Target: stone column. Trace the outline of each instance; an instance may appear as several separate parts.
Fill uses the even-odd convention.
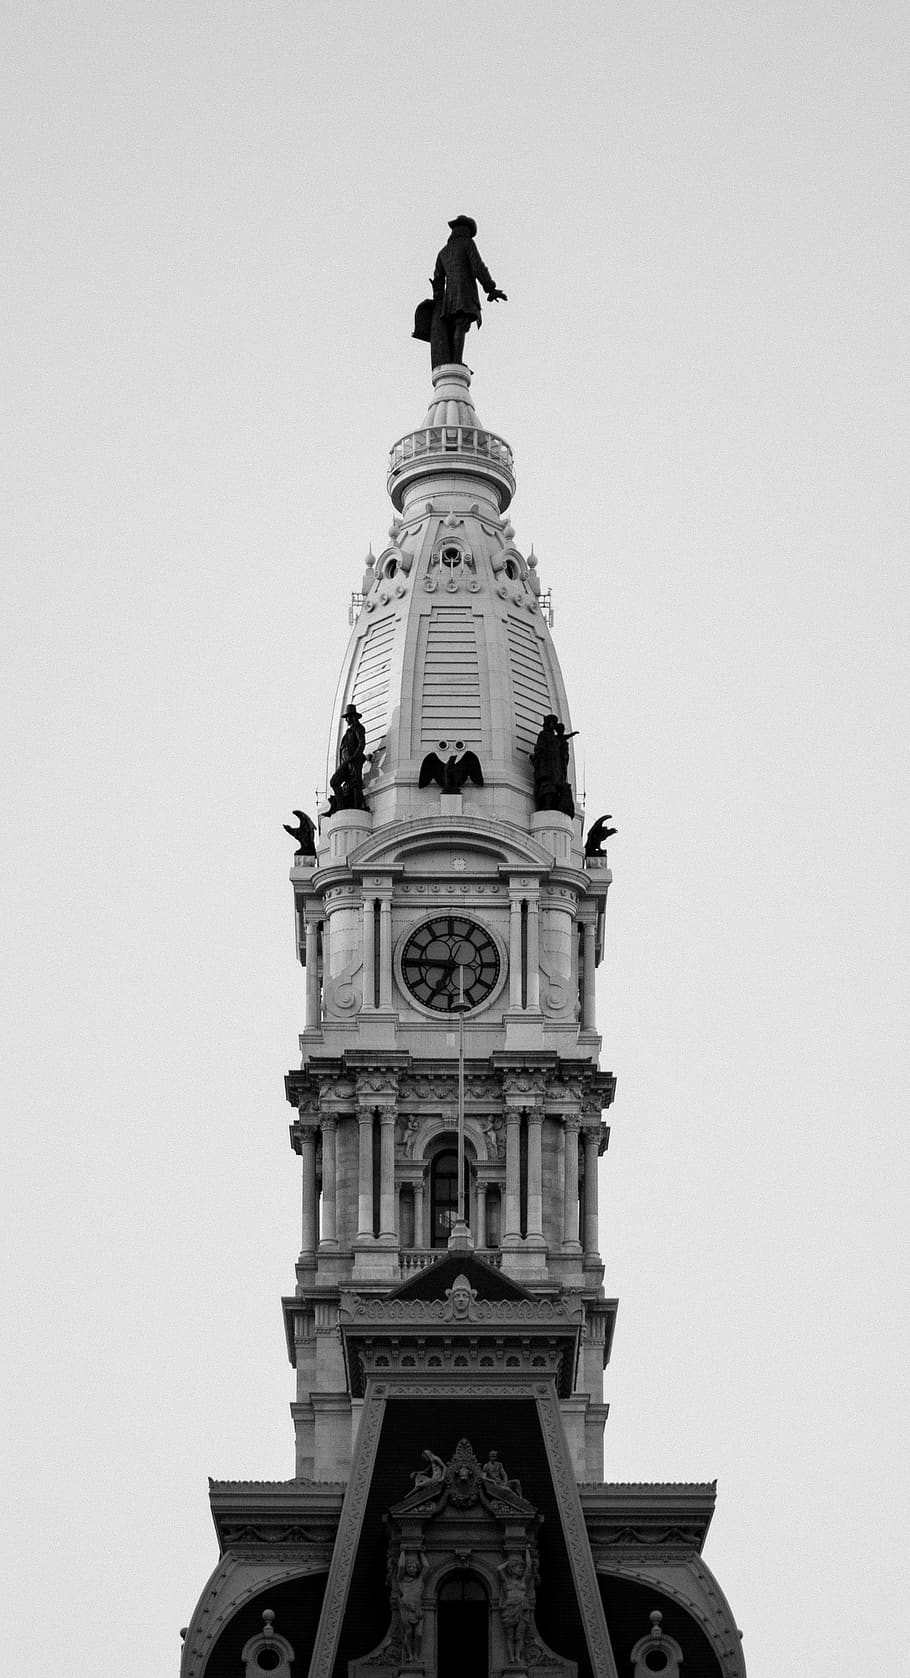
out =
[[[337,1121],[334,1115],[325,1115],[321,1122],[322,1135],[323,1175],[322,1232],[320,1247],[337,1247],[337,1206],[336,1147]]]
[[[358,1210],[358,1239],[365,1236],[373,1237],[373,1107],[359,1110],[357,1116],[359,1131]]]
[[[527,899],[527,1005],[528,1009],[538,1010],[540,1006],[539,904],[537,897]]]
[[[395,1190],[395,1131],[396,1113],[393,1107],[382,1107],[380,1114],[380,1240],[397,1245],[397,1232]]]
[[[564,1197],[563,1220],[563,1247],[573,1251],[579,1251],[579,1183],[578,1138],[580,1121],[576,1115],[565,1118],[563,1129],[564,1145]]]
[[[517,1108],[509,1108],[506,1112],[506,1185],[503,1245],[520,1242],[520,1134],[521,1114]]]
[[[315,1168],[316,1140],[315,1129],[308,1125],[301,1133],[302,1183],[302,1240],[301,1249],[304,1254],[315,1254],[316,1244],[316,1181]]]
[[[305,957],[306,979],[305,1002],[305,1029],[311,1029],[318,1027],[320,1023],[318,955],[318,922],[307,919],[305,925]]]
[[[378,1004],[381,1009],[390,1010],[392,1005],[392,932],[391,897],[383,896],[380,900],[380,951],[379,974],[379,993]]]
[[[520,1009],[522,1004],[522,941],[521,932],[522,928],[521,899],[512,895],[510,902],[509,967],[509,1008]]]
[[[598,1164],[600,1135],[598,1126],[591,1126],[584,1129],[585,1178],[584,1187],[584,1249],[586,1254],[597,1255],[599,1251],[598,1210]]]
[[[544,1111],[542,1107],[528,1109],[527,1118],[528,1160],[527,1165],[527,1236],[539,1242],[543,1240],[542,1217],[542,1130]]]
[[[585,920],[583,924],[582,1029],[594,1031],[596,1024],[595,985],[595,922]]]
[[[487,1244],[486,1215],[487,1185],[485,1181],[478,1179],[476,1185],[476,1231],[475,1242],[477,1248],[485,1248]]]
[[[424,1224],[424,1205],[425,1193],[423,1176],[414,1185],[414,1245],[418,1248],[423,1248],[427,1245]]]
[[[365,895],[363,899],[363,928],[362,939],[363,959],[362,982],[362,1008],[375,1008],[375,944],[374,899]]]

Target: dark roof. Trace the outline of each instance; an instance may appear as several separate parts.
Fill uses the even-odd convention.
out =
[[[477,1256],[468,1252],[443,1252],[438,1260],[419,1271],[385,1296],[390,1299],[419,1299],[424,1300],[443,1299],[459,1275],[465,1275],[480,1300],[529,1300],[536,1296]]]

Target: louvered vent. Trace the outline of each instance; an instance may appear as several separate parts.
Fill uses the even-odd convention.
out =
[[[456,607],[433,607],[427,622],[421,720],[421,748],[435,749],[438,740],[459,738],[476,747],[481,743],[481,702],[479,668],[474,615],[472,609]]]
[[[523,621],[509,617],[508,627],[516,742],[520,750],[528,752],[533,748],[542,723],[543,716],[553,709],[540,643],[532,628]]]
[[[351,694],[351,701],[360,712],[366,733],[367,751],[373,750],[386,733],[388,721],[389,685],[392,641],[395,623],[394,617],[390,616],[384,620],[371,624],[363,641]]]

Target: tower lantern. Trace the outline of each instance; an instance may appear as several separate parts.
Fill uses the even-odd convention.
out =
[[[293,1292],[283,1301],[289,1358],[296,1372],[294,1477],[283,1483],[213,1482],[210,1497],[222,1555],[185,1636],[181,1678],[233,1678],[273,1663],[303,1678],[597,1678],[683,1667],[687,1678],[744,1678],[740,1641],[725,1601],[700,1556],[715,1496],[709,1485],[613,1485],[603,1482],[604,1381],[616,1316],[599,1249],[598,1176],[616,1080],[600,1067],[594,977],[603,952],[609,871],[604,817],[586,830],[577,801],[570,715],[534,555],[521,550],[508,512],[516,486],[511,447],[478,419],[460,352],[478,283],[501,299],[478,255],[471,218],[457,217],[437,263],[433,297],[419,308],[415,335],[431,341],[433,398],[420,425],[392,446],[387,483],[394,511],[387,547],[370,557],[338,686],[318,828],[300,811],[291,878],[305,1001],[300,1063],[285,1079],[302,1179],[301,1238]]]

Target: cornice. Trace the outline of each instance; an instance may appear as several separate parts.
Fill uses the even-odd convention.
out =
[[[463,841],[498,858],[501,865],[539,869],[547,873],[553,868],[553,860],[543,846],[537,844],[516,826],[485,817],[462,814],[441,814],[407,818],[374,831],[348,854],[347,871],[358,874],[368,869],[389,869],[378,860],[388,852],[394,852],[397,863],[420,849],[435,848],[450,839]]]
[[[716,1483],[682,1483],[582,1483],[579,1488],[586,1523],[595,1555],[607,1552],[650,1550],[654,1548],[701,1552],[716,1502]]]
[[[285,1075],[286,1100],[299,1111],[316,1118],[322,1103],[329,1101],[335,1109],[356,1107],[360,1090],[367,1099],[376,1091],[376,1080],[384,1081],[384,1088],[397,1090],[399,1103],[451,1100],[457,1077],[457,1063],[453,1057],[415,1058],[406,1051],[347,1050],[340,1056],[315,1057]],[[545,1106],[560,1109],[567,1104],[579,1104],[585,1117],[599,1119],[600,1112],[612,1104],[616,1087],[616,1075],[578,1057],[566,1058],[553,1051],[495,1051],[489,1056],[466,1060],[466,1100],[481,1107],[499,1103],[509,1096],[516,1100],[523,1096]]]

